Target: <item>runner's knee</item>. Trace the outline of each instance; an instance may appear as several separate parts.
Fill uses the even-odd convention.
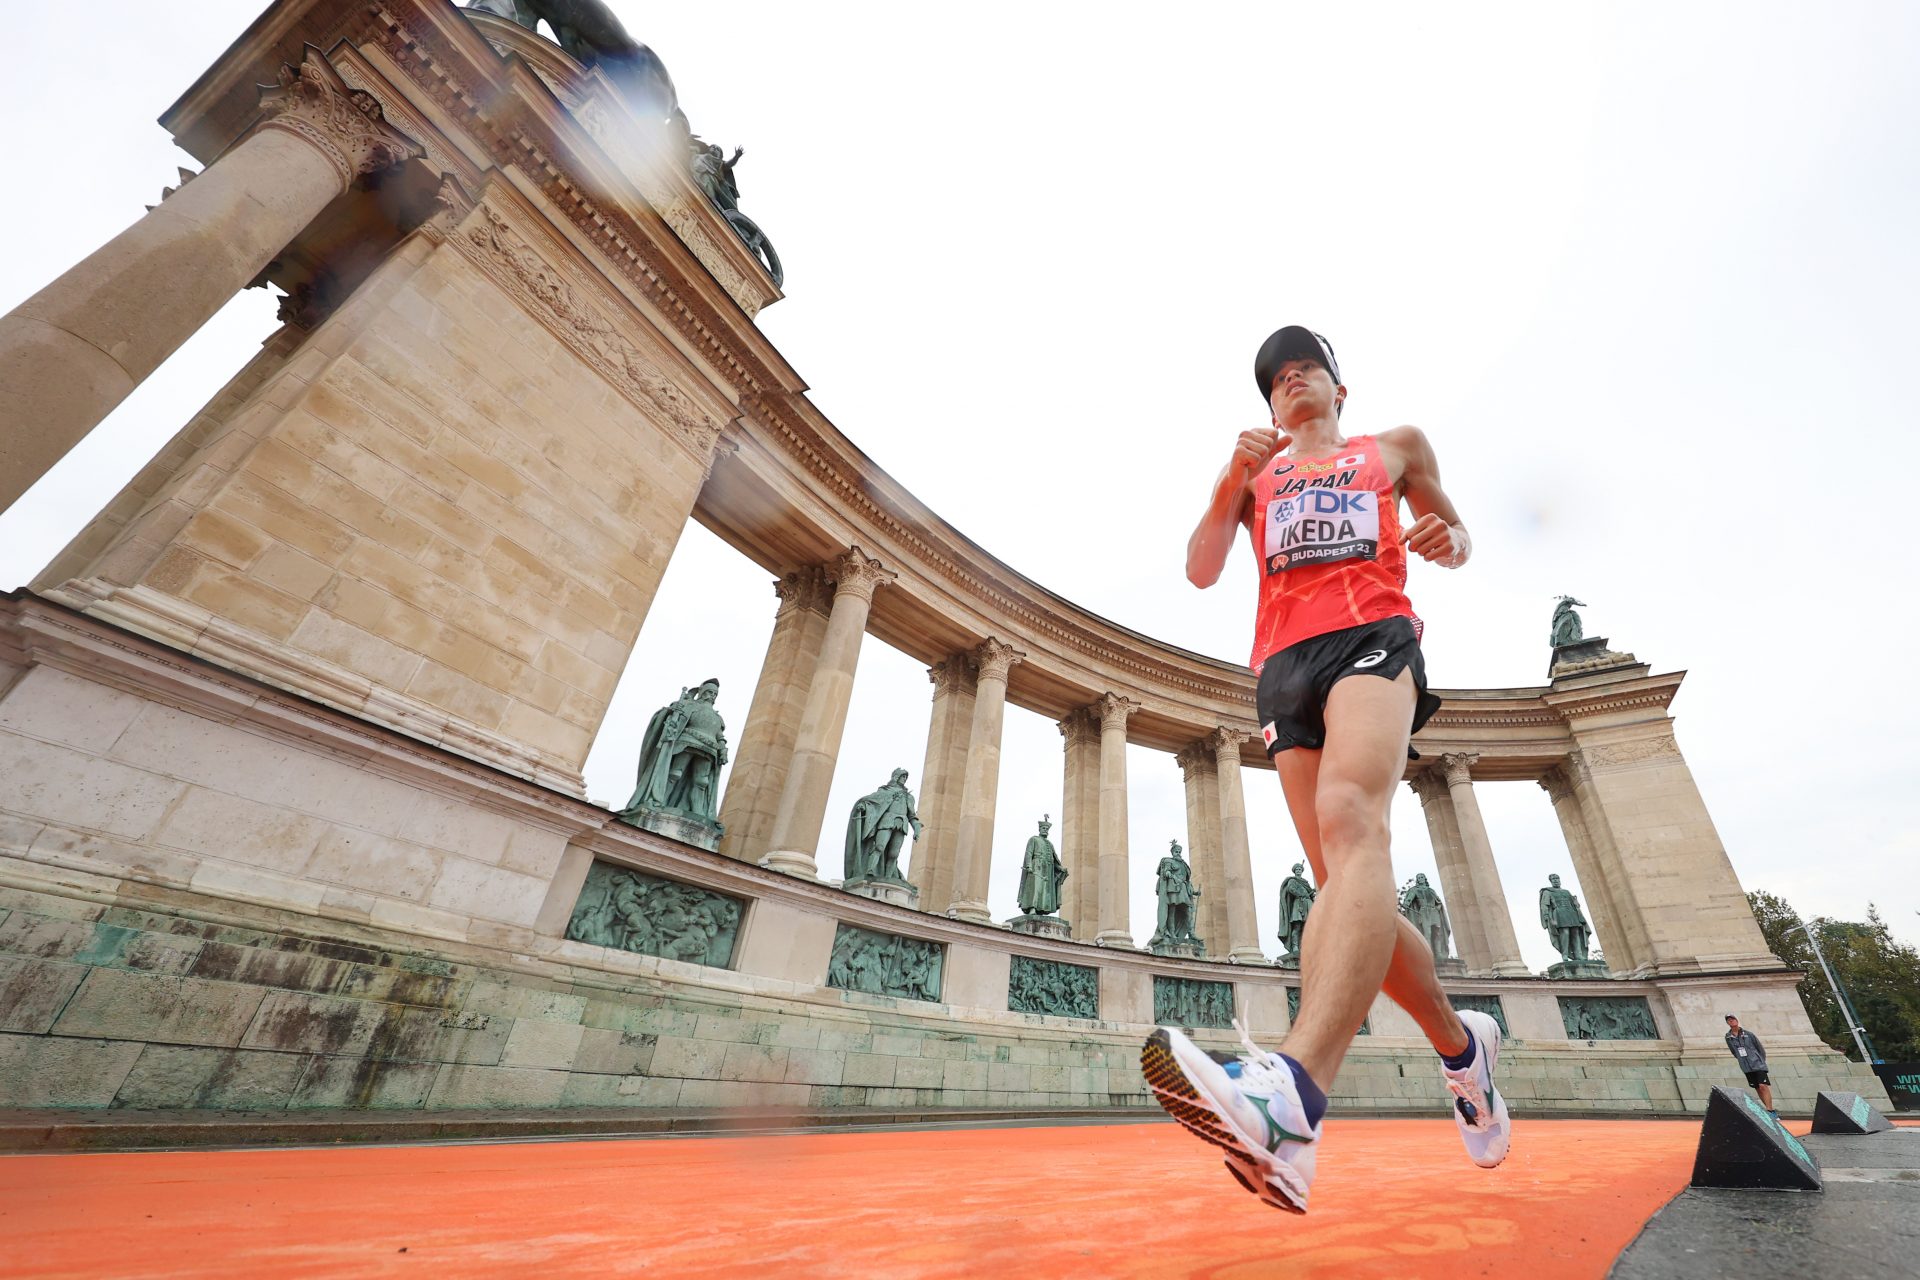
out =
[[[1315,801],[1322,850],[1344,854],[1354,849],[1377,845],[1383,855],[1386,850],[1387,819],[1383,806],[1360,786],[1342,782],[1323,781]]]

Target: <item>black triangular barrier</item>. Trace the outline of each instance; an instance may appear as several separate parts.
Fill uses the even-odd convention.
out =
[[[1749,1093],[1719,1086],[1710,1094],[1690,1185],[1700,1187],[1820,1190],[1823,1184],[1818,1164],[1802,1144]]]
[[[1858,1135],[1889,1131],[1895,1128],[1889,1120],[1869,1104],[1866,1099],[1856,1093],[1819,1091],[1813,1118],[1812,1132],[1820,1134],[1837,1134]]]

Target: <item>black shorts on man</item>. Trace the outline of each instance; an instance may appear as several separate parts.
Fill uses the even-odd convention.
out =
[[[1321,749],[1326,735],[1324,710],[1334,683],[1350,676],[1372,676],[1394,681],[1403,670],[1411,669],[1417,694],[1411,729],[1417,732],[1438,708],[1441,700],[1428,692],[1422,654],[1412,621],[1403,615],[1310,637],[1267,658],[1256,688],[1256,710],[1269,756],[1290,748]]]
[[[1770,1079],[1767,1069],[1747,1071],[1744,1073],[1749,1087],[1757,1087],[1761,1085],[1770,1085]]]

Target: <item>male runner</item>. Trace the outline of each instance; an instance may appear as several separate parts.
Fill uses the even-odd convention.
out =
[[[1389,850],[1388,806],[1409,754],[1409,739],[1440,704],[1426,689],[1417,618],[1404,591],[1408,550],[1450,569],[1466,563],[1471,542],[1441,484],[1433,450],[1421,430],[1405,425],[1374,436],[1343,437],[1338,420],[1346,395],[1331,345],[1310,330],[1291,325],[1270,335],[1256,356],[1256,381],[1270,405],[1273,426],[1242,433],[1188,547],[1188,577],[1202,589],[1217,582],[1240,525],[1250,533],[1261,572],[1252,664],[1258,678],[1256,710],[1300,839],[1321,886],[1303,941],[1301,1006],[1282,1053],[1263,1052],[1240,1026],[1247,1051],[1239,1062],[1218,1062],[1176,1028],[1158,1028],[1142,1051],[1142,1069],[1162,1106],[1193,1133],[1225,1151],[1227,1168],[1246,1189],[1277,1208],[1305,1212],[1329,1088],[1376,992],[1383,990],[1415,1019],[1437,1051],[1469,1157],[1484,1168],[1500,1164],[1509,1146],[1509,1113],[1491,1081],[1502,1039],[1494,1019],[1477,1011],[1455,1012],[1441,987],[1426,940],[1398,913]],[[1403,496],[1417,519],[1403,531],[1398,508]]]

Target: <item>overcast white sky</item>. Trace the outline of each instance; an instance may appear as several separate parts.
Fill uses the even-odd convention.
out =
[[[1814,912],[1861,918],[1871,899],[1906,939],[1920,938],[1920,832],[1908,759],[1914,734],[1913,389],[1920,222],[1920,9],[1908,4],[1300,5],[1103,6],[655,5],[615,0],[628,26],[666,60],[697,132],[745,155],[742,200],[786,260],[789,294],[761,322],[841,430],[949,521],[1021,571],[1094,611],[1179,645],[1244,661],[1252,611],[1251,553],[1205,594],[1183,580],[1183,543],[1235,434],[1266,419],[1249,373],[1257,342],[1280,323],[1308,323],[1333,338],[1349,382],[1352,435],[1411,421],[1428,430],[1477,548],[1465,571],[1412,570],[1433,682],[1452,687],[1541,683],[1553,595],[1589,600],[1587,627],[1663,670],[1686,669],[1676,732],[1742,880]],[[15,194],[0,207],[0,306],[12,306],[140,214],[185,159],[152,121],[255,16],[258,0],[199,0],[192,10],[99,0],[81,39],[58,6],[9,14],[15,58],[0,88]],[[592,795],[623,804],[646,718],[687,683],[715,674],[737,738],[772,624],[768,577],[696,526],[684,537],[587,770]],[[257,291],[236,301],[0,522],[0,588],[24,583],[245,359],[272,328],[273,302]],[[868,640],[822,847],[833,875],[846,807],[903,763],[920,782],[930,688],[919,664]],[[1525,958],[1538,969],[1555,958],[1535,918],[1534,895],[1550,871],[1573,875],[1546,795],[1530,783],[1479,787]],[[1051,721],[1008,709],[992,906],[1013,915],[1019,850],[1041,812],[1061,813],[1061,741]],[[1135,935],[1152,932],[1152,865],[1170,837],[1185,838],[1180,772],[1169,756],[1129,752]],[[1271,775],[1247,776],[1262,940],[1274,952],[1278,884],[1299,851]],[[1417,801],[1403,792],[1393,812],[1399,876],[1434,869]]]

